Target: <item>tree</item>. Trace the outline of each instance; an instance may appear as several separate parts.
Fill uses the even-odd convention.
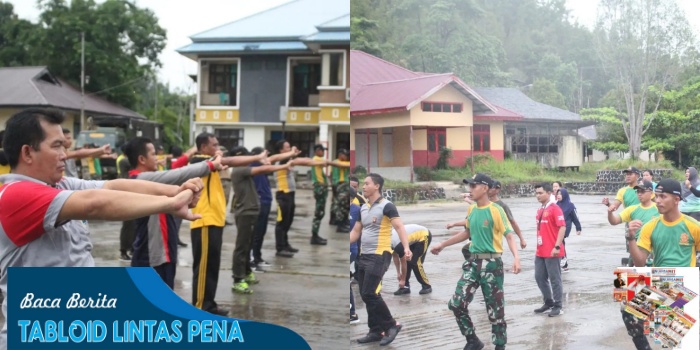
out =
[[[597,22],[595,32],[597,40],[596,47],[603,65],[611,77],[621,97],[618,116],[629,144],[629,150],[633,158],[637,158],[641,150],[642,136],[653,124],[663,93],[674,81],[681,68],[685,54],[691,46],[693,39],[692,31],[682,12],[674,1],[666,0],[600,0]],[[656,87],[659,93],[652,93],[650,87]]]
[[[616,110],[612,108],[592,108],[590,109],[582,109],[580,113],[583,120],[592,120],[596,122],[597,139],[589,143],[590,148],[606,152],[614,151],[615,152],[623,152],[628,150],[626,139],[621,127],[621,118]]]
[[[10,3],[0,2],[0,49],[0,66],[16,66],[29,65],[33,64],[33,60],[31,46],[37,40],[36,36],[40,28],[28,21],[19,18],[14,12],[14,6]]]
[[[526,91],[528,96],[537,101],[546,104],[560,108],[567,109],[566,104],[565,97],[558,91],[556,86],[553,82],[546,79],[537,79],[529,90]]]
[[[87,79],[85,87],[86,91],[99,93],[111,101],[129,108],[135,108],[140,97],[134,92],[133,83],[148,78],[160,64],[158,56],[165,46],[166,33],[151,10],[137,7],[134,3],[122,0],[107,0],[99,4],[92,0],[72,0],[69,5],[63,0],[38,0],[39,7],[42,11],[39,24],[43,30],[39,33],[38,45],[33,48],[39,63],[47,65],[51,72],[73,84],[80,86],[81,58],[81,33],[85,34],[85,68]]]

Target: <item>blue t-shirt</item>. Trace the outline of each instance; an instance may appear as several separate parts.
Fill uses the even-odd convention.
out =
[[[267,174],[258,174],[253,177],[260,204],[263,205],[270,205],[272,202],[271,186]],[[249,166],[253,167],[257,166],[261,166],[262,164],[258,162],[254,162]]]

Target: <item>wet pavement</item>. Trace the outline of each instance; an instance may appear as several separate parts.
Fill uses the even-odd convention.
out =
[[[534,314],[533,310],[542,305],[541,295],[534,279],[535,231],[535,214],[539,204],[535,198],[508,198],[504,200],[510,207],[528,243],[526,249],[519,251],[522,271],[516,275],[506,270],[504,286],[505,291],[508,349],[541,350],[635,349],[622,323],[619,305],[612,300],[613,269],[620,265],[620,259],[625,256],[624,226],[610,226],[607,221],[606,208],[600,202],[602,196],[571,196],[577,208],[583,232],[579,237],[573,232],[566,242],[570,270],[562,275],[564,288],[563,315],[556,317]],[[351,326],[350,349],[462,349],[467,342],[460,333],[453,314],[447,307],[461,273],[461,266],[464,260],[461,251],[461,243],[444,249],[438,257],[428,253],[424,266],[433,290],[432,294],[419,295],[420,285],[413,277],[411,295],[393,296],[398,286],[395,267],[391,266],[385,276],[381,293],[397,321],[404,327],[393,343],[383,348],[376,343],[365,345],[354,341],[368,333],[366,311],[360,297],[355,298],[361,323]],[[445,202],[397,207],[404,223],[415,223],[428,227],[433,235],[433,243],[446,240],[450,234],[460,232],[456,227],[449,231],[444,228],[447,223],[462,220],[466,213],[466,203]],[[490,327],[481,293],[479,288],[469,309],[479,337],[486,345],[485,349],[492,349]],[[512,268],[513,256],[504,245],[504,263],[507,270]],[[651,345],[656,350],[660,345]],[[356,286],[355,295],[359,295]]]
[[[263,258],[271,264],[264,273],[255,273],[261,283],[251,286],[255,293],[249,295],[234,294],[231,290],[232,283],[231,268],[236,231],[235,226],[226,226],[223,238],[222,259],[216,301],[222,307],[230,309],[229,317],[276,324],[292,329],[303,337],[313,349],[338,349],[339,338],[344,345],[348,336],[348,311],[349,251],[348,246],[349,234],[335,233],[335,226],[328,226],[328,209],[319,234],[328,239],[328,246],[313,246],[309,243],[314,201],[311,190],[297,190],[296,203],[296,214],[289,236],[290,244],[301,251],[292,258],[275,257],[274,222],[276,211],[274,202],[263,249]],[[128,262],[119,262],[119,231],[122,223],[92,221],[89,225],[94,246],[93,253],[97,266],[129,266]],[[186,301],[192,302],[192,252],[189,246],[179,249],[179,264],[176,275],[175,292]],[[179,235],[185,243],[190,243],[189,223],[184,221]]]

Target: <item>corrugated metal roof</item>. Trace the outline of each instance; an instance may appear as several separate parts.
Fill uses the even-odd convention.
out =
[[[350,31],[342,32],[338,32],[334,31],[332,32],[319,32],[312,35],[308,37],[304,38],[304,41],[309,42],[329,42],[350,43]]]
[[[321,31],[325,31],[337,29],[345,29],[350,30],[350,13],[347,14],[340,17],[321,24],[316,27]]]
[[[496,111],[495,107],[481,97],[462,81],[451,73],[443,74],[433,74],[414,72],[402,67],[361,51],[351,50],[350,66],[351,80],[351,114],[355,115],[381,113],[391,110],[407,110],[447,85],[451,85],[473,101],[475,111]]]
[[[391,81],[414,78],[422,75],[364,52],[356,50],[351,50],[350,55],[351,93],[354,94],[355,87],[359,88],[360,86],[372,83]],[[351,101],[355,102],[351,95]]]
[[[0,69],[0,106],[26,107],[35,106],[42,106],[73,110],[81,110],[81,93],[79,89],[58,78],[53,77],[45,67],[7,67]],[[90,113],[132,117],[146,119],[145,117],[131,110],[113,103],[94,95],[85,95],[85,111]]]
[[[261,51],[307,51],[308,49],[306,45],[300,41],[284,41],[282,42],[240,42],[236,43],[232,42],[196,42],[176,50],[178,52],[183,54],[198,53],[212,53],[216,52],[225,53],[236,52],[255,53]]]
[[[351,114],[358,115],[392,111],[405,111],[411,109],[417,104],[426,99],[447,85],[451,85],[473,101],[475,110],[495,110],[495,108],[472,92],[468,86],[451,73],[443,74],[425,75],[410,79],[369,84],[360,87],[358,93],[351,98]]]
[[[194,42],[205,41],[247,41],[281,39],[289,38],[293,40],[313,34],[317,31],[317,26],[339,18],[350,13],[350,2],[346,0],[294,0],[276,7],[194,35],[190,37]]]
[[[521,91],[515,88],[475,88],[476,92],[489,101],[493,102],[496,106],[501,106],[521,115],[528,120],[533,120],[540,119],[545,120],[568,121],[581,121],[580,115],[575,113],[535,101],[530,98]]]

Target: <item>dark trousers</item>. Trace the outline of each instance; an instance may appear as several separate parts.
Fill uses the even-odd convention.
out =
[[[191,242],[193,257],[193,305],[196,307],[205,311],[213,311],[217,309],[217,305],[215,299],[218,282],[221,256],[223,227],[213,226],[206,226],[191,230]]]
[[[352,286],[350,286],[350,314],[351,316],[355,314],[356,313],[355,304],[354,294],[353,293]]]
[[[288,237],[288,232],[291,227],[293,221],[295,210],[295,192],[284,193],[284,192],[279,191],[275,193],[278,206],[278,212],[275,230],[276,244],[276,248],[278,252],[283,250],[289,246]]]
[[[338,189],[337,184],[331,184],[331,192],[332,194],[331,203],[334,203],[338,194]],[[335,225],[337,224],[335,214],[333,210],[333,206],[331,206],[331,212],[329,216],[330,219],[329,222],[330,225]]]
[[[325,214],[326,201],[328,196],[328,189],[326,184],[314,183],[313,188],[315,202],[315,206],[314,217],[312,223],[312,236],[317,236],[320,228],[321,222]],[[333,213],[330,214],[333,215]]]
[[[644,321],[623,310],[621,310],[622,318],[628,333],[631,336],[636,349],[641,350],[651,350],[648,340],[644,333]]]
[[[177,267],[175,263],[169,262],[171,263],[165,263],[161,265],[153,267],[154,269],[167,285],[172,289],[174,289],[174,283],[176,272],[176,267]]]
[[[128,221],[123,221],[122,226],[120,232],[120,252],[125,253],[128,251],[133,251],[133,245],[135,237],[135,233],[136,225],[134,220],[130,220]]]
[[[249,256],[256,223],[258,219],[258,215],[240,215],[235,217],[237,232],[236,243],[233,254],[233,258],[232,269],[234,281],[237,282],[243,279],[252,272]]]
[[[261,203],[260,207],[260,211],[255,225],[254,232],[254,236],[252,242],[252,248],[253,256],[255,261],[262,261],[261,251],[265,235],[267,231],[268,223],[271,207],[271,203],[265,204]]]
[[[339,225],[349,225],[349,206],[350,198],[349,200],[350,187],[348,182],[340,182],[335,187],[335,194],[333,198],[332,206],[331,210],[331,214],[334,218],[334,221]]]
[[[381,333],[396,325],[396,321],[392,316],[380,293],[382,279],[391,261],[391,254],[385,251],[382,255],[374,254],[362,254],[359,258],[357,277],[361,297],[366,306],[368,317],[368,326],[371,333]]]
[[[429,233],[427,242],[419,242],[410,245],[410,249],[413,255],[413,258],[407,262],[408,270],[405,277],[405,287],[409,287],[409,282],[412,272],[415,274],[416,278],[423,288],[431,287],[423,266],[427,251],[432,239],[432,235]]]

